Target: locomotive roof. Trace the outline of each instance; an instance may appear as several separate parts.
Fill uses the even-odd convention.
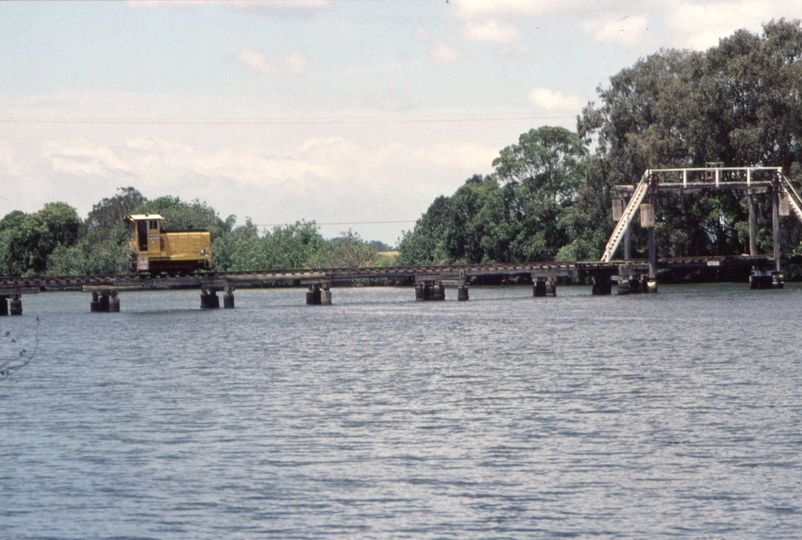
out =
[[[126,221],[136,221],[149,219],[153,219],[160,220],[164,218],[161,215],[155,214],[135,214],[126,217]]]

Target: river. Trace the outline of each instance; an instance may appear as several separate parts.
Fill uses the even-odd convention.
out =
[[[121,313],[90,313],[88,293],[49,293],[23,297],[24,316],[0,318],[4,354],[39,343],[31,363],[0,382],[0,538],[518,538],[602,537],[798,538],[802,519],[802,331],[802,287],[789,283],[783,291],[750,291],[746,284],[662,286],[658,295],[593,297],[588,287],[559,287],[557,298],[531,298],[531,287],[472,288],[470,302],[457,302],[451,288],[446,302],[414,302],[413,288],[333,288],[333,306],[306,306],[301,289],[237,291],[235,310],[200,311],[198,291],[121,293]]]

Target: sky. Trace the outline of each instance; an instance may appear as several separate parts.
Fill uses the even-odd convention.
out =
[[[254,2],[0,1],[0,216],[14,210],[37,212],[46,202],[67,201],[83,217],[102,199],[116,194],[119,187],[133,186],[149,199],[165,195],[207,202],[224,219],[232,214],[264,227],[315,220],[326,238],[351,230],[365,239],[395,245],[438,195],[450,195],[473,174],[490,174],[499,151],[530,129],[550,124],[576,130],[576,117],[616,73],[662,48],[705,50],[742,27],[756,34],[771,19],[802,19],[800,0],[281,0]]]

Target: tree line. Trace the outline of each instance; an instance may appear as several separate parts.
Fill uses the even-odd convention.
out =
[[[598,260],[613,228],[611,208],[615,184],[635,184],[646,169],[718,166],[779,166],[794,180],[802,179],[802,32],[799,21],[780,20],[765,24],[760,36],[741,29],[704,53],[665,48],[611,77],[609,86],[598,88],[598,103],[589,103],[577,118],[577,132],[547,126],[522,134],[517,143],[503,149],[493,163],[493,174],[472,176],[451,196],[439,196],[399,243],[399,264],[515,262],[549,260]],[[655,230],[658,253],[665,256],[704,255],[730,255],[748,252],[748,210],[745,198],[734,192],[709,190],[691,195],[660,193]],[[793,217],[782,218],[782,252],[801,252],[802,228]],[[771,253],[771,219],[762,219],[758,231],[758,250]],[[633,243],[637,256],[645,256],[645,232],[635,225]],[[771,216],[768,196],[758,196],[762,216]]]
[[[473,175],[450,196],[438,196],[412,228],[400,237],[396,265],[414,265],[599,259],[614,225],[610,212],[616,184],[634,184],[646,169],[718,166],[780,166],[793,181],[802,179],[802,35],[799,21],[778,20],[766,24],[759,36],[741,29],[704,52],[663,49],[612,76],[608,86],[598,88],[598,103],[589,103],[578,116],[576,132],[559,127],[544,126],[521,134],[517,142],[501,149],[490,175]],[[97,203],[84,221],[67,203],[50,203],[33,215],[14,210],[0,221],[0,275],[56,275],[111,274],[128,269],[127,233],[122,218],[129,213],[159,213],[168,227],[206,229],[212,232],[214,265],[219,271],[310,267],[349,267],[392,263],[394,259],[380,256],[375,246],[350,231],[330,241],[322,237],[315,222],[304,221],[262,232],[249,220],[237,227],[235,215],[221,219],[213,208],[197,200],[188,203],[170,195],[148,200],[130,186]],[[738,254],[748,252],[748,207],[742,193],[708,190],[691,195],[661,193],[658,198],[655,230],[658,253],[665,256]],[[802,252],[802,227],[791,217],[783,217],[782,252]],[[772,238],[770,218],[758,223],[758,251],[770,254]],[[635,225],[633,235],[634,256],[645,256],[645,231]],[[771,216],[768,195],[756,197],[763,216]]]
[[[46,203],[43,209],[30,215],[17,210],[0,219],[0,275],[13,276],[117,274],[128,272],[130,255],[128,245],[129,231],[123,219],[130,214],[160,214],[167,229],[194,229],[211,231],[213,246],[213,264],[217,271],[240,271],[268,269],[350,267],[390,264],[393,259],[376,250],[388,248],[380,242],[366,242],[351,230],[334,239],[324,239],[315,223],[303,221],[261,232],[248,218],[243,226],[236,226],[236,216],[231,215],[223,220],[212,207],[198,200],[187,202],[171,195],[148,200],[134,187],[119,188],[118,193],[95,204],[85,219],[81,219],[74,208],[64,202]]]

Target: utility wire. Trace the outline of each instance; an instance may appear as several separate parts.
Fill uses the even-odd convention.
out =
[[[519,115],[469,115],[455,116],[385,117],[301,118],[247,119],[127,119],[101,118],[46,118],[24,117],[0,117],[0,123],[9,124],[37,124],[112,125],[213,125],[230,126],[241,125],[308,125],[341,124],[437,123],[462,122],[483,122],[521,120],[545,120],[572,119],[576,116],[541,116]]]
[[[402,220],[398,221],[375,221],[353,222],[339,222],[321,223],[315,222],[316,225],[321,226],[348,225],[358,225],[381,224],[401,224],[416,223],[416,220]],[[294,223],[283,223],[279,224],[253,224],[254,226],[261,227],[279,227],[283,226],[294,225]]]

